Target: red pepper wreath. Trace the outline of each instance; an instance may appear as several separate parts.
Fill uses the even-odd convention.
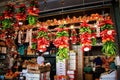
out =
[[[26,15],[26,8],[25,4],[22,4],[16,8],[19,8],[17,10],[16,19],[19,21],[25,21],[27,16]]]
[[[101,33],[100,34],[102,38],[103,47],[102,50],[104,54],[108,56],[112,56],[116,54],[116,50],[115,39],[116,32],[115,32],[112,20],[110,19],[104,19],[104,20],[100,22],[100,27]]]
[[[91,38],[92,37],[91,34],[92,33],[89,23],[88,25],[86,21],[84,21],[80,26],[80,31],[79,29],[80,35],[80,40],[82,47],[82,51],[87,51],[91,50],[92,43]]]
[[[9,4],[5,6],[5,9],[3,13],[4,15],[4,19],[2,21],[2,29],[4,30],[8,28],[11,28],[12,26],[12,19],[14,15],[14,5],[10,4]]]
[[[77,42],[77,36],[76,38],[77,34],[75,29],[74,28],[71,32],[71,38],[70,36],[71,42],[72,44],[76,44]]]
[[[13,18],[14,14],[14,5],[10,4],[9,4],[5,6],[5,9],[3,13],[4,13],[5,20],[7,18],[8,19]]]
[[[47,28],[43,27],[40,27],[38,30],[37,43],[37,50],[41,52],[45,52],[48,46],[49,46],[48,33]]]
[[[58,49],[57,55],[56,55],[58,60],[63,60],[67,58],[68,58],[68,52],[69,48],[68,50],[69,46],[69,41],[68,43],[69,39],[68,37],[69,37],[68,31],[67,27],[66,29],[64,25],[60,25],[57,29],[56,27],[57,33],[56,34],[56,38],[53,43]]]
[[[38,5],[38,1],[36,0],[31,0],[30,3],[30,5],[27,10],[28,14],[28,15],[27,19],[29,24],[31,25],[36,24],[37,18],[40,11]]]

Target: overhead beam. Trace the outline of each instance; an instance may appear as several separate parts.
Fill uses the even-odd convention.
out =
[[[98,7],[104,7],[104,6],[107,6],[112,4],[111,2],[112,2],[112,0],[101,0],[102,1],[90,2],[90,3],[79,4],[79,5],[72,5],[73,6],[59,7],[59,8],[49,9],[49,10],[40,11],[39,15],[40,15],[40,17],[52,16],[51,15],[60,15],[60,14],[63,14],[68,12],[74,12],[74,11],[78,11],[78,10],[85,10],[85,9],[94,8],[96,7],[98,8]],[[104,2],[103,2],[104,1]],[[104,3],[104,4],[103,4]]]

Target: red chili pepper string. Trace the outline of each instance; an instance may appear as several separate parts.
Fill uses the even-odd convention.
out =
[[[77,42],[77,37],[75,36],[71,36],[71,40],[72,44],[76,44]]]
[[[38,37],[37,40],[37,49],[42,52],[46,51],[47,47],[51,44],[49,44],[50,41],[45,37],[47,36],[42,36],[44,37]],[[48,31],[46,27],[41,27],[38,29],[38,33],[42,31],[43,32],[47,33]],[[48,37],[49,37],[49,36],[48,35]]]
[[[41,27],[37,30],[40,31],[48,32],[46,31],[48,31],[47,28],[43,27]]]
[[[95,29],[90,27],[90,26],[85,20],[80,26],[82,29],[84,27],[85,28],[89,27],[91,29],[92,33],[84,32],[83,31],[80,35],[80,41],[82,45],[82,50],[84,53],[85,49],[90,50],[91,50],[92,43],[91,39],[94,38],[96,38]]]
[[[100,34],[102,38],[102,42],[110,41],[110,40],[114,42],[115,38],[114,37],[116,34],[115,30],[110,30],[105,29],[105,30],[100,33]],[[109,34],[108,30],[109,31],[111,32]]]
[[[14,5],[10,4],[8,4],[4,7],[6,7],[4,12],[2,13],[4,13],[4,17],[10,19],[8,18],[12,18],[14,15]]]
[[[43,51],[45,51],[47,49],[45,48],[49,46],[49,42],[46,38],[42,37],[43,38],[38,38],[37,41],[38,41],[37,44],[37,49]]]
[[[96,38],[96,33],[92,33],[91,36],[92,38]]]
[[[82,39],[86,38],[91,39],[91,34],[87,33],[82,34],[80,35],[80,39]]]
[[[70,39],[67,37],[63,36],[54,40],[53,44],[57,47],[63,46],[64,47],[68,47],[69,45],[68,40]]]
[[[11,18],[15,15],[14,14],[8,11],[5,11],[4,13],[4,17],[7,18]]]
[[[106,24],[114,25],[113,24],[113,23],[111,19],[105,19],[102,21],[100,21],[99,26],[101,27]]]
[[[56,31],[59,32],[63,31],[63,29],[61,28],[55,28]]]
[[[20,20],[25,21],[27,16],[25,16],[27,15],[22,13],[18,13],[16,14],[16,18],[18,21],[22,21]]]
[[[33,6],[31,7],[29,7],[27,11],[29,13],[27,14],[34,15],[38,15],[39,11],[40,12],[39,8],[37,8]]]
[[[89,27],[89,23],[88,25],[86,21],[82,21],[84,22],[79,26],[82,27]]]
[[[71,33],[71,37],[70,37],[72,44],[76,44],[77,42],[77,37],[76,36],[77,34],[75,29],[73,29]]]

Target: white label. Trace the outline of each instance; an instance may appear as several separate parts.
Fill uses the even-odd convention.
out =
[[[61,61],[58,60],[57,64],[56,62],[56,74],[59,75],[66,75],[66,64],[65,60]]]

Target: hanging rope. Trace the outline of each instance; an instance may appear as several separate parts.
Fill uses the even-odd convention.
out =
[[[59,1],[61,2],[62,8],[62,10],[61,13],[63,19],[64,8],[63,10],[64,3],[64,0]]]
[[[47,7],[47,1],[46,0],[42,0],[44,1],[44,9],[43,7],[44,11]]]

